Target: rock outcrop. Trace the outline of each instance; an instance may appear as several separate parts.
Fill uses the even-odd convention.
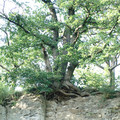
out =
[[[54,101],[47,101],[46,114],[46,120],[120,120],[120,97],[118,98],[111,99],[104,101],[102,100],[102,96],[91,96],[87,97],[79,97],[72,99],[71,99],[67,101],[58,102],[58,103]]]
[[[61,101],[61,102],[56,100],[48,101],[45,102],[45,99],[41,96],[37,96],[29,94],[30,95],[24,95],[17,101],[16,105],[12,107],[8,106],[5,107],[1,106],[0,107],[0,120],[120,120],[120,97],[115,98],[113,99],[109,99],[105,101],[102,100],[102,96],[100,95],[85,97],[80,97],[72,98],[68,100]]]
[[[6,114],[7,116],[6,108],[0,105],[0,120],[6,120]]]
[[[12,107],[8,106],[4,107],[0,106],[0,120],[45,120],[45,101],[43,97],[41,96],[37,97],[33,95],[29,94],[27,95],[23,95],[18,101],[15,106]]]

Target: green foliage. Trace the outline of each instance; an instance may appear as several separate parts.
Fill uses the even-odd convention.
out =
[[[12,90],[6,85],[2,82],[0,82],[0,104],[2,105],[6,105],[7,103],[7,101],[11,100],[11,98],[14,92],[12,91],[14,90]]]
[[[40,90],[42,93],[42,91],[46,92],[51,90],[52,88],[51,89],[52,83],[52,73],[47,73],[43,71],[42,71],[39,69],[35,70],[34,68],[34,70],[30,68],[25,68],[23,69],[22,70],[20,74],[18,74],[22,77],[20,78],[23,79],[24,83],[25,86],[29,88],[30,87],[36,88]]]
[[[99,89],[104,85],[107,84],[107,79],[106,81],[107,78],[102,74],[94,72],[89,69],[77,69],[75,75],[76,73],[78,77],[79,75],[79,80],[77,81],[77,85],[83,87],[88,88],[86,87],[90,88],[94,88],[98,90]]]
[[[120,21],[120,13],[119,0],[54,0],[56,1],[50,0],[54,3],[46,4],[45,0],[36,0],[36,5],[34,0],[33,3],[34,9],[27,6],[27,3],[19,3],[13,0],[19,7],[23,7],[23,13],[18,12],[11,9],[9,13],[5,15],[4,10],[0,12],[0,19],[4,19],[6,25],[0,24],[0,30],[6,34],[5,46],[0,47],[0,65],[4,66],[4,73],[6,69],[6,76],[5,80],[14,87],[18,84],[30,89],[37,88],[39,91],[48,92],[52,90],[52,85],[55,81],[60,82],[64,79],[67,72],[71,73],[71,71],[74,72],[73,66],[76,64],[80,67],[86,66],[86,64],[94,64],[99,63],[99,65],[106,63],[111,62],[113,58],[120,55],[120,44],[119,37],[120,29],[119,25]],[[76,73],[79,75],[79,80],[72,79],[73,84],[77,82],[77,84],[81,86],[90,87],[98,89],[108,82],[106,82],[107,78],[102,74],[98,74],[92,71],[80,69],[82,70]],[[33,66],[32,63],[37,64],[40,62],[45,63],[47,68],[51,64],[52,72],[46,72],[40,69],[40,66]],[[68,65],[74,65],[70,67],[68,71]],[[108,66],[108,70],[113,67],[112,66]]]
[[[111,99],[116,97],[115,90],[113,89],[111,89],[111,87],[107,85],[103,85],[101,89],[100,87],[100,91],[104,94],[103,95],[102,99],[105,101],[107,99]]]
[[[54,80],[55,81],[59,82],[60,78],[61,79],[60,75],[55,75],[55,74],[50,72],[46,72],[40,69],[39,66],[40,65],[31,64],[31,67],[27,67],[15,70],[8,74],[8,78],[12,80],[12,81],[9,82],[13,82],[14,80],[14,86],[17,81],[17,85],[19,85],[23,87],[25,89],[27,89],[27,91],[32,92],[36,92],[40,93],[47,92],[45,93],[50,92],[51,92],[53,88],[52,88]]]
[[[25,95],[25,91],[14,91],[14,94],[12,96],[14,101],[17,101],[24,93]]]

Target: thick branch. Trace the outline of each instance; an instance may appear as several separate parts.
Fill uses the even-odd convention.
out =
[[[52,16],[52,18],[56,23],[58,21],[55,9],[52,2],[49,0],[41,0],[46,4],[47,4],[48,7]],[[53,37],[54,41],[58,41],[58,27],[56,27],[53,29],[54,35],[53,33],[54,39]]]
[[[120,63],[116,65],[111,68],[111,70],[115,69],[116,67],[120,65]]]
[[[56,23],[58,21],[55,9],[52,2],[50,1],[52,0],[41,0],[46,4],[47,4],[48,7],[52,16],[52,18]],[[59,34],[58,30],[59,31],[58,27],[53,27],[55,28],[51,30],[53,30],[53,41],[57,42],[58,40]],[[53,47],[52,48],[53,56],[54,60],[58,54],[59,54],[57,50],[57,48],[58,50],[57,45]]]
[[[71,40],[70,36],[71,34],[71,28],[69,26],[65,25],[65,27],[63,35],[63,46],[66,44],[70,44]],[[67,67],[68,61],[64,61],[64,59],[60,67],[61,73],[63,77],[63,79],[64,79],[66,75],[65,75]],[[75,14],[73,6],[72,6],[68,8],[68,15],[71,16]],[[64,55],[67,55],[67,52],[69,51],[65,50],[63,52]],[[66,79],[67,79],[67,78],[66,77]]]
[[[76,38],[75,36],[73,43],[72,44],[73,47],[75,45],[79,37],[79,35],[87,31],[87,29],[82,30],[80,33],[79,30],[76,34]]]
[[[104,70],[104,67],[96,63],[94,64],[96,65],[100,68]]]
[[[57,21],[57,17],[55,9],[52,2],[50,1],[52,0],[41,0],[46,4],[47,4],[51,14],[53,19],[56,21]]]
[[[70,81],[73,75],[73,73],[78,64],[79,63],[74,64],[76,63],[70,63],[69,67],[68,65],[68,70],[66,72],[64,79],[66,81]]]
[[[0,15],[1,18],[5,19],[14,24],[18,26],[23,29],[26,33],[30,34],[30,31],[26,30],[22,25],[10,19],[4,14],[0,13],[3,15]]]
[[[71,34],[71,28],[70,27],[65,25],[65,28],[63,36],[63,44],[67,44],[65,43],[69,44],[68,43],[70,44],[71,40],[70,36]],[[73,5],[71,5],[68,9],[68,15],[69,17],[75,15],[75,11]]]
[[[112,27],[110,32],[109,34],[110,36],[117,25],[118,23],[119,18],[118,20],[119,16],[118,15],[115,23],[113,27]]]
[[[73,41],[72,45],[74,45],[77,41],[79,37],[79,34],[81,34],[87,31],[87,29],[85,29],[84,28],[85,25],[90,15],[90,11],[88,11],[88,13],[85,19],[82,24],[83,25],[78,26],[75,30],[73,34]],[[83,29],[85,30],[82,30],[80,33],[79,30],[82,29]]]
[[[44,61],[45,59],[46,71],[48,72],[52,72],[52,68],[50,62],[47,52],[44,46],[42,45],[41,45],[43,49]]]
[[[26,33],[31,35],[37,38],[41,38],[39,36],[35,34],[30,31],[28,31],[25,27],[24,25],[23,27],[23,25],[16,22],[10,19],[4,14],[0,13],[3,15],[0,15],[1,18],[5,19],[19,27]],[[41,40],[44,44],[50,46],[52,48],[56,46],[52,43],[54,42],[48,42],[44,40]]]

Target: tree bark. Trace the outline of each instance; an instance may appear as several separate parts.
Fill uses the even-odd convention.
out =
[[[46,71],[48,72],[52,72],[52,68],[50,62],[47,51],[46,50],[44,46],[42,44],[44,58],[46,67]]]
[[[115,65],[117,68],[117,64],[115,60],[115,57],[112,57],[112,60],[110,62],[110,67],[109,71],[110,75],[110,85],[111,89],[113,89],[114,91],[115,87]]]
[[[73,63],[70,63],[70,64],[67,69],[64,79],[64,81],[70,81],[73,75],[73,73],[78,64],[76,63],[77,64]]]
[[[110,75],[110,88],[113,90],[115,90],[115,71],[110,69],[109,71]]]

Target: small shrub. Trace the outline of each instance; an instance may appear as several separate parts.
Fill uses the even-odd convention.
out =
[[[19,99],[24,93],[23,91],[15,91],[13,95],[11,96],[13,96],[13,100],[15,100],[15,101]]]
[[[103,86],[100,90],[103,94],[103,98],[104,100],[109,99],[115,98],[116,97],[115,90],[114,90],[109,86],[105,85],[107,86]]]
[[[0,104],[2,105],[6,105],[8,100],[10,100],[12,96],[13,92],[13,90],[9,90],[11,89],[6,85],[4,83],[0,82]]]
[[[54,82],[55,80],[59,82],[59,81],[61,78],[61,76],[59,75],[54,74],[56,73],[46,72],[44,71],[39,68],[39,66],[36,66],[32,68],[31,67],[27,67],[22,69],[21,70],[19,74],[19,78],[21,79],[20,82],[26,90],[27,88],[27,92],[38,93],[45,93],[43,92],[48,93],[52,91],[53,80]]]
[[[105,84],[107,84],[107,82],[106,78],[103,74],[94,72],[88,69],[84,69],[80,70],[78,68],[77,73],[77,74],[79,77],[77,81],[77,83],[76,80],[73,81],[76,83],[78,84],[76,85],[78,85],[85,88],[90,88],[99,89]]]

